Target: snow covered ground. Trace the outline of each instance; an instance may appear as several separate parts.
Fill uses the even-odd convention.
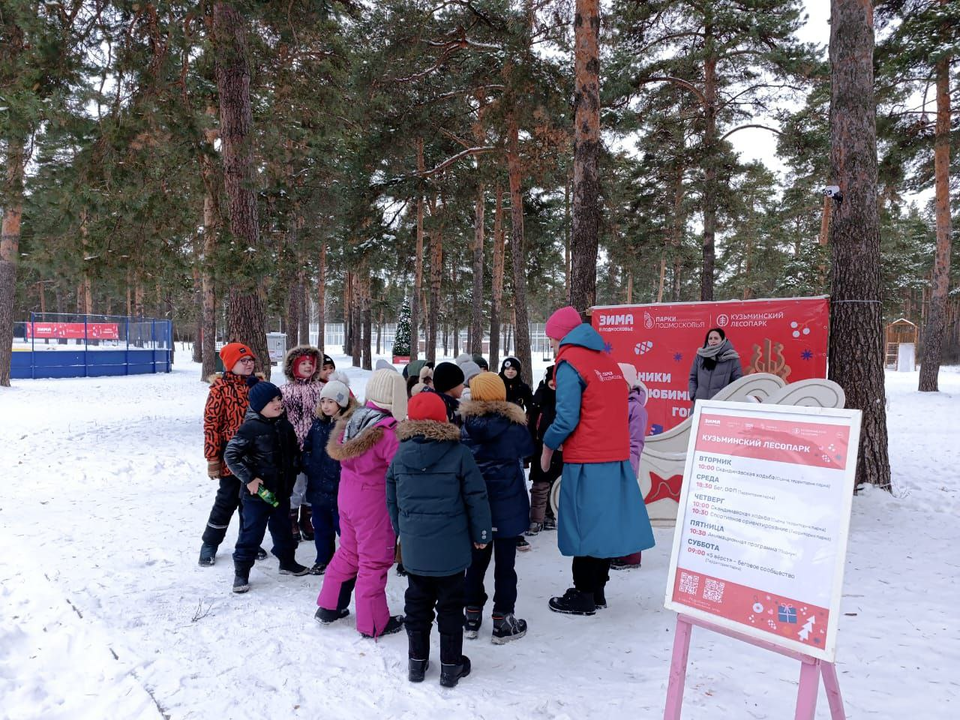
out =
[[[376,642],[359,637],[351,620],[321,629],[312,620],[321,578],[279,577],[274,559],[257,564],[247,596],[231,594],[233,525],[213,569],[196,565],[201,533],[215,492],[202,456],[201,413],[207,389],[183,351],[172,375],[24,381],[0,392],[0,677],[0,718],[360,718],[379,716],[395,718],[662,718],[675,616],[662,608],[672,529],[657,529],[658,548],[644,554],[643,569],[614,575],[607,592],[611,607],[591,619],[560,616],[548,611],[546,599],[569,586],[569,561],[558,554],[554,532],[533,539],[534,551],[518,557],[519,613],[531,625],[528,637],[500,648],[489,643],[489,617],[478,641],[465,643],[476,669],[456,690],[440,689],[433,666],[422,686],[406,682],[406,636],[399,633]],[[960,591],[960,437],[954,420],[960,411],[960,368],[943,369],[940,394],[918,394],[916,374],[887,374],[891,451],[896,493],[868,491],[855,499],[839,638],[839,679],[850,718],[954,718],[960,716],[960,625],[955,618]],[[684,706],[684,718],[792,718],[798,663],[700,630],[694,633]],[[392,611],[401,612],[405,581],[391,573],[387,591]],[[361,397],[367,372],[348,370]],[[309,564],[312,549],[302,543],[297,559]],[[817,718],[830,717],[822,694]]]

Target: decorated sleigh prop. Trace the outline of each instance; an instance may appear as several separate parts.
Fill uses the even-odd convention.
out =
[[[646,437],[639,470],[638,481],[652,522],[667,525],[676,522],[681,486],[691,428],[690,418],[663,433]],[[719,392],[713,399],[734,402],[758,402],[770,404],[832,408],[844,408],[845,393],[837,383],[823,379],[807,379],[788,384],[775,374],[756,373],[742,377]],[[550,497],[550,503],[554,513],[558,512],[560,484],[559,479],[553,486]]]

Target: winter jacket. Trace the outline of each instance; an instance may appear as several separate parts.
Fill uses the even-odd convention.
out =
[[[356,409],[356,403],[351,397],[350,404],[339,416],[331,417],[324,415],[318,406],[311,428],[303,444],[303,469],[307,476],[307,491],[311,502],[319,502],[323,507],[336,509],[341,470],[341,464],[329,456],[327,449],[328,442],[339,417],[346,417]]]
[[[592,327],[582,323],[561,340],[556,369],[556,418],[544,435],[544,444],[554,449],[563,444],[564,462],[560,492],[558,520],[558,545],[562,555],[604,558],[625,556],[654,546],[653,533],[636,477],[628,461],[630,453],[628,389],[618,366],[603,351],[603,341]]]
[[[623,461],[629,460],[628,389],[620,367],[604,350],[604,343],[597,331],[587,324],[581,324],[561,339],[556,366],[556,417],[544,437],[544,444],[553,449],[563,444],[565,463],[583,463]]]
[[[287,382],[280,387],[284,408],[288,419],[294,427],[299,443],[303,448],[306,436],[312,425],[320,398],[320,394],[325,384],[320,378],[323,356],[317,348],[307,345],[299,345],[286,352],[283,368]],[[309,379],[298,379],[293,372],[293,362],[304,356],[311,356],[315,363],[315,371]]]
[[[289,499],[300,468],[300,451],[292,425],[282,416],[275,418],[266,418],[252,409],[248,409],[243,423],[227,446],[224,456],[228,467],[236,478],[246,485],[257,478],[281,500]]]
[[[518,405],[525,411],[529,411],[533,402],[533,395],[529,385],[522,381],[520,374],[512,379],[508,379],[501,371],[499,374],[506,387],[506,398],[508,402]]]
[[[648,416],[645,406],[646,400],[646,392],[641,388],[633,388],[628,397],[628,414],[630,441],[630,464],[635,476],[638,472],[640,461],[644,447]]]
[[[459,442],[460,432],[454,425],[427,420],[414,421],[407,420],[398,425],[397,434],[400,439],[399,448],[387,473],[387,505],[393,527],[400,539],[405,570],[418,575],[447,576],[463,572],[472,562],[472,543],[485,544],[490,542],[493,534],[486,487],[471,453]]]
[[[379,486],[384,488],[386,471],[397,450],[398,444],[395,429],[397,421],[388,413],[367,402],[365,406],[338,420],[327,443],[327,452],[330,458],[341,463],[341,484],[347,482],[359,484],[365,487]],[[349,439],[344,441],[345,434],[349,434]]]
[[[495,537],[518,537],[528,528],[530,505],[521,461],[534,453],[534,445],[529,433],[526,416],[521,408],[511,402],[471,401],[460,405],[464,422],[461,437],[463,443],[472,452],[486,483],[494,529]]]
[[[743,376],[741,364],[738,357],[717,361],[712,371],[705,366],[705,359],[697,354],[692,364],[689,377],[689,395],[691,401],[702,399],[711,399],[721,390]]]
[[[533,403],[529,415],[529,424],[532,436],[537,443],[542,443],[544,434],[555,419],[556,411],[556,393],[545,381],[541,381],[536,392],[533,397]]]
[[[444,403],[447,414],[447,421],[459,427],[462,423],[462,419],[459,410],[461,402],[460,400],[450,395],[436,391],[432,386],[425,386],[422,392],[428,392],[437,394]]]
[[[228,476],[232,473],[223,461],[226,446],[243,422],[248,406],[248,388],[260,380],[256,375],[246,376],[237,375],[228,371],[219,376],[211,376],[209,392],[204,409],[204,456],[207,461],[217,461],[221,463],[221,476]]]

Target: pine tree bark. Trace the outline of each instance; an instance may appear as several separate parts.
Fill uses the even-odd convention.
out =
[[[362,363],[362,368],[366,370],[372,370],[372,317],[371,278],[369,269],[364,266],[363,275],[361,307],[362,316],[361,320],[362,324],[362,345],[361,349]]]
[[[478,189],[477,197],[475,201],[475,220],[473,252],[473,272],[472,309],[469,339],[469,352],[475,354],[482,354],[483,324],[484,235],[485,231],[484,225],[485,219],[484,187],[481,183]]]
[[[522,365],[521,377],[528,385],[532,385],[532,359],[527,311],[526,286],[526,266],[524,245],[523,204],[521,187],[522,169],[519,154],[519,131],[515,118],[511,115],[508,119],[508,147],[507,158],[511,203],[511,248],[514,316],[515,320],[515,355]]]
[[[200,266],[202,262],[199,239],[195,244],[193,267],[192,266],[193,289],[194,335],[192,346],[192,361],[196,363],[202,363],[203,327],[203,315],[202,286],[200,274]]]
[[[505,233],[503,223],[503,193],[501,187],[497,185],[495,191],[494,243],[493,250],[493,269],[491,293],[490,328],[490,368],[493,369],[499,366],[500,340],[500,317],[502,304],[505,258]]]
[[[575,31],[575,103],[573,203],[571,250],[571,304],[582,313],[596,302],[596,275],[600,221],[599,188],[600,119],[599,70],[599,0],[576,0],[574,25]],[[523,328],[518,326],[518,341]]]
[[[442,277],[443,249],[443,225],[437,225],[430,234],[430,247],[431,253],[428,320],[426,357],[429,362],[436,362],[437,333],[438,329],[440,288]],[[439,213],[437,211],[437,203],[433,204],[432,216],[436,221],[438,214],[443,212],[443,205],[442,200],[439,204]]]
[[[243,17],[229,2],[216,2],[213,11],[214,39],[225,189],[229,204],[231,233],[241,245],[261,252],[255,188],[256,182],[252,142],[252,112],[250,96],[250,75]],[[271,367],[265,329],[264,291],[261,278],[242,266],[237,276],[233,278],[229,295],[229,312],[228,329],[229,339],[249,344],[257,359],[257,367],[269,380]]]
[[[941,58],[936,65],[936,93],[937,111],[934,153],[935,179],[935,219],[937,240],[929,309],[922,339],[919,380],[919,392],[937,392],[939,370],[943,355],[946,306],[949,291],[952,242],[952,223],[950,209],[950,175],[949,171],[951,120],[950,89],[950,69],[952,57],[948,55]],[[944,43],[949,36],[950,28],[945,26]],[[945,6],[947,0],[940,0],[941,6]]]
[[[306,272],[302,265],[298,275],[298,283],[299,294],[298,305],[300,310],[299,319],[299,336],[301,344],[310,344],[310,288],[309,280],[306,276]]]
[[[714,296],[715,250],[715,241],[717,222],[717,153],[718,149],[717,132],[717,82],[716,71],[717,61],[712,22],[705,25],[705,45],[707,55],[704,64],[704,109],[705,115],[704,138],[705,160],[703,198],[703,231],[702,252],[701,301],[712,301]]]
[[[24,168],[27,154],[25,140],[15,137],[6,137],[5,178],[0,203],[3,215],[0,224],[0,386],[9,388],[11,371],[15,296],[23,204],[24,182]]]
[[[214,268],[214,260],[220,223],[220,214],[218,202],[220,183],[212,156],[219,133],[218,128],[212,127],[204,131],[206,146],[201,154],[201,175],[204,187],[203,218],[203,258],[201,266],[201,286],[203,311],[202,328],[202,358],[201,381],[205,381],[216,372],[216,292]],[[216,117],[216,107],[208,106],[205,113],[211,119]]]
[[[299,344],[299,298],[300,294],[297,282],[296,273],[288,266],[283,273],[287,287],[285,311],[284,316],[286,343],[287,349],[292,348]],[[291,259],[291,264],[300,264],[297,260]]]
[[[318,332],[318,339],[317,346],[321,353],[325,353],[325,322],[326,318],[325,309],[325,291],[326,255],[326,241],[324,238],[321,242],[318,265],[317,288]]]
[[[871,483],[890,490],[890,470],[888,454],[884,379],[879,217],[877,191],[878,178],[873,63],[874,35],[872,6],[869,0],[832,0],[830,51],[831,71],[831,173],[840,187],[842,200],[835,212],[831,236],[833,263],[829,356],[829,376],[845,390],[847,407],[860,409],[863,414],[857,472],[857,483]]]
[[[410,326],[411,330],[410,343],[410,355],[411,361],[418,359],[419,351],[419,331],[421,315],[421,305],[423,274],[424,233],[423,225],[424,215],[424,200],[422,192],[418,190],[416,217],[415,285],[411,303]],[[416,145],[418,173],[422,175],[425,169],[423,138],[417,138]]]

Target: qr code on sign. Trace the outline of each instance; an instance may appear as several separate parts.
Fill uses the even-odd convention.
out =
[[[725,582],[707,579],[705,583],[703,593],[703,598],[709,601],[718,603],[722,601],[725,584]]]
[[[679,592],[684,594],[697,595],[699,584],[699,575],[692,575],[685,572],[681,572]]]

